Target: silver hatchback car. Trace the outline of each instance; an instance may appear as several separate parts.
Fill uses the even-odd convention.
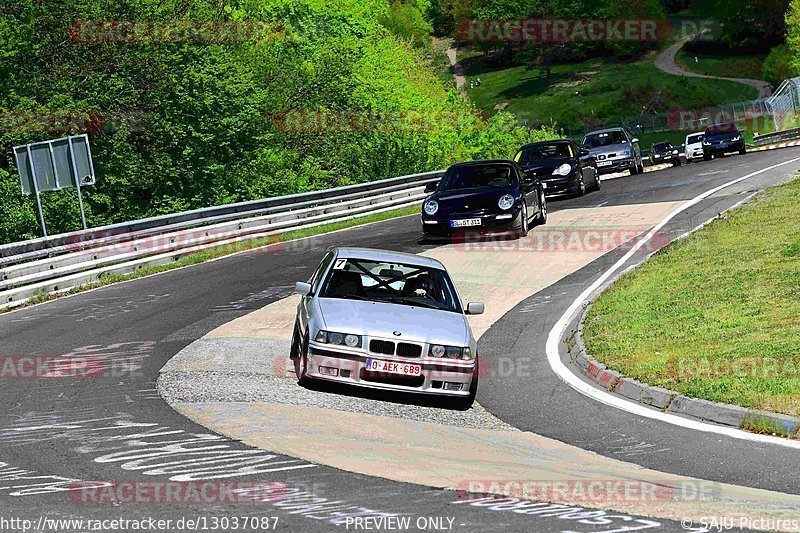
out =
[[[478,380],[477,344],[465,315],[483,313],[484,304],[476,302],[463,305],[445,268],[439,261],[417,255],[361,248],[335,248],[326,254],[308,283],[297,282],[295,291],[303,296],[298,306],[290,355],[294,360],[299,381],[302,386],[312,380],[325,380],[378,389],[439,395],[453,397],[461,409],[469,408],[474,401]]]

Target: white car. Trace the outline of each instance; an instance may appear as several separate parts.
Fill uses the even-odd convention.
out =
[[[704,131],[687,135],[685,141],[685,152],[687,161],[691,161],[695,159],[699,159],[703,158],[703,147],[702,142],[704,138]]]

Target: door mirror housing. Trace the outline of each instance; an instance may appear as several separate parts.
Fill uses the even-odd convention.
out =
[[[311,286],[309,283],[298,281],[295,285],[295,293],[305,296],[309,295],[311,292]]]
[[[584,148],[581,148],[579,153],[581,154],[579,155],[583,157],[591,155],[590,151]]]
[[[639,139],[637,138],[633,138],[631,141],[632,144],[638,143],[639,141]]]
[[[426,184],[424,191],[427,193],[431,193],[435,191],[438,185],[438,180],[437,182],[433,182]]]
[[[479,315],[484,313],[485,308],[484,303],[480,302],[470,302],[467,304],[466,315]]]

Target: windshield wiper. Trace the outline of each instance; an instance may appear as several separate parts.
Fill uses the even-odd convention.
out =
[[[432,309],[439,310],[443,310],[443,308],[437,305],[430,303],[426,301],[419,302],[409,299],[405,297],[397,297],[393,296],[388,298],[392,303],[396,303],[400,304],[416,306]]]

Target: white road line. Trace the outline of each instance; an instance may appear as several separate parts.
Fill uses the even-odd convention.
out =
[[[556,375],[578,392],[592,399],[607,405],[639,416],[657,420],[685,428],[709,433],[713,433],[748,441],[774,444],[791,448],[800,449],[800,441],[751,433],[735,428],[715,425],[681,417],[673,414],[657,411],[643,405],[628,401],[597,388],[581,379],[562,362],[559,353],[560,341],[575,314],[594,291],[600,287],[648,241],[671,220],[682,212],[719,191],[755,176],[769,171],[784,165],[800,161],[800,157],[762,169],[714,188],[686,202],[672,212],[631,248],[628,252],[586,289],[582,292],[561,317],[549,333],[546,344],[547,360]]]

